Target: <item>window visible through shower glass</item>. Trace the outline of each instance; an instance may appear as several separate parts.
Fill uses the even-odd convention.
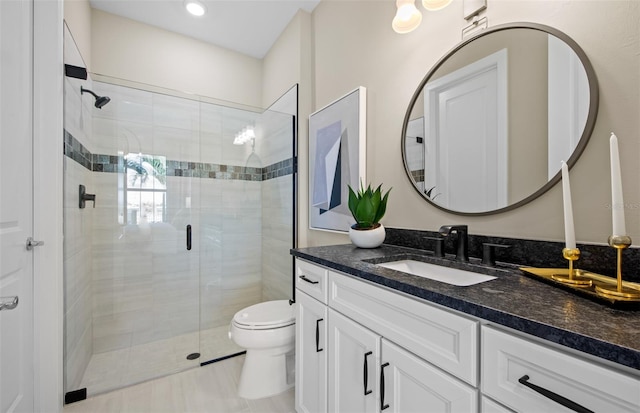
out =
[[[166,183],[166,156],[156,156],[138,153],[130,153],[124,156],[125,177],[125,210],[126,224],[135,225],[140,222],[157,223],[166,221],[167,188]]]

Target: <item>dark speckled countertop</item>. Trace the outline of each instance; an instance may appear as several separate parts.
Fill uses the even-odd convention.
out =
[[[361,249],[350,244],[292,249],[292,255],[365,280],[498,324],[634,369],[640,375],[640,311],[614,309],[528,277],[524,276],[517,266],[507,265],[492,267],[485,266],[476,261],[466,264],[449,259],[437,258],[423,250],[387,245],[374,249]],[[388,261],[391,256],[401,259],[403,255],[419,256],[426,261],[497,276],[497,279],[466,287],[455,286],[396,271],[375,265],[374,263]]]

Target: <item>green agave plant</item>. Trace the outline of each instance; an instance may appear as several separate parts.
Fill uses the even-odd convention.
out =
[[[379,221],[385,214],[390,189],[382,196],[381,184],[374,192],[369,184],[365,191],[361,181],[360,188],[357,193],[348,184],[349,192],[349,197],[348,206],[356,222],[353,229],[372,229],[379,226]]]

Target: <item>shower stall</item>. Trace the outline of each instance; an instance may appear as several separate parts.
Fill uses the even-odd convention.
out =
[[[64,169],[65,393],[69,402],[242,353],[227,336],[232,315],[244,307],[263,301],[292,298],[292,260],[288,251],[294,244],[294,173],[297,97],[297,85],[270,109],[259,110],[121,81],[65,78]],[[80,184],[89,200],[82,206]],[[97,99],[107,97],[108,101],[98,108]],[[87,88],[95,92],[95,99],[85,93]]]

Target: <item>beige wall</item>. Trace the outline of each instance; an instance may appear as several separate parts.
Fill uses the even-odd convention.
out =
[[[64,0],[64,19],[72,34],[79,51],[83,58],[88,70],[91,70],[91,8],[88,0]]]
[[[466,223],[472,233],[549,240],[563,240],[562,193],[560,184],[532,203],[510,212],[483,217],[467,217],[446,213],[427,204],[412,187],[404,172],[400,150],[400,137],[405,110],[415,88],[433,64],[461,40],[461,30],[467,23],[462,17],[462,1],[456,1],[440,12],[423,12],[423,24],[411,34],[399,35],[392,31],[390,23],[395,11],[395,3],[371,0],[358,2],[323,0],[313,13],[315,88],[314,111],[359,85],[366,86],[368,93],[367,175],[371,183],[393,187],[386,215],[382,221],[386,226],[435,230],[443,224]],[[579,242],[605,242],[611,231],[608,137],[614,130],[620,140],[628,234],[638,242],[640,238],[640,188],[638,184],[640,144],[640,85],[640,30],[637,23],[640,18],[640,1],[506,1],[494,0],[489,2],[487,16],[491,25],[523,21],[545,24],[560,29],[580,44],[592,62],[600,83],[600,110],[592,139],[571,173],[576,235]],[[347,236],[308,230],[308,246],[349,241]],[[301,228],[307,228],[306,195],[307,183],[301,179]],[[306,168],[307,161],[301,157],[301,168]]]
[[[256,107],[260,107],[262,102],[262,61],[251,57],[168,31],[93,9],[91,24],[91,46],[92,56],[91,67],[93,73],[161,87],[181,92],[189,93]]]
[[[296,83],[299,85],[298,92],[298,109],[299,113],[298,126],[298,152],[302,158],[306,159],[308,135],[308,116],[312,111],[312,36],[311,15],[303,11],[299,11],[283,33],[274,44],[263,60],[263,106],[267,107]],[[307,222],[306,203],[307,195],[303,190],[307,184],[299,184],[300,191],[298,197],[300,202],[298,223],[299,227],[298,236],[300,246],[307,245]],[[306,162],[299,169],[299,182],[308,182]]]

